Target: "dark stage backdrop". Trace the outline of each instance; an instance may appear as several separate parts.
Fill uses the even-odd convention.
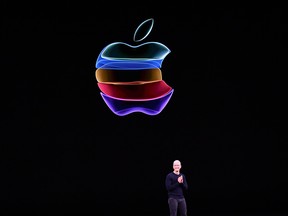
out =
[[[191,5],[172,5],[158,6],[141,4],[137,5],[103,5],[66,2],[53,5],[49,3],[31,4],[24,2],[17,6],[8,1],[3,1],[1,8],[1,61],[3,89],[1,130],[3,134],[1,145],[1,212],[6,215],[10,212],[43,212],[84,213],[91,212],[95,215],[168,215],[167,196],[164,183],[166,174],[171,171],[173,161],[178,158],[182,163],[182,172],[186,175],[189,187],[186,196],[189,215],[251,215],[256,214],[287,215],[287,148],[283,140],[284,136],[283,117],[285,112],[284,103],[287,97],[284,93],[287,53],[285,47],[287,28],[285,20],[287,15],[283,8],[228,8]],[[95,64],[100,51],[108,44],[118,41],[132,44],[134,32],[140,23],[149,18],[154,18],[155,23],[149,35],[144,41],[156,41],[164,44],[172,51],[164,60],[161,68],[163,79],[175,90],[171,99],[160,115],[152,116],[136,113],[120,117],[112,113],[101,98],[95,75]]]

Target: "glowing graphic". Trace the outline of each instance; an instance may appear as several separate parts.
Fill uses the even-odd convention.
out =
[[[169,101],[174,91],[162,78],[161,66],[164,59],[171,51],[164,45],[158,42],[148,42],[133,46],[122,42],[115,42],[106,46],[100,53],[96,62],[96,70],[95,75],[99,89],[101,90],[100,94],[106,104],[115,115],[124,116],[132,113],[139,112],[149,115],[157,115],[163,110]],[[133,42],[138,42],[144,40],[151,31],[154,24],[154,19],[151,18],[141,23],[136,30],[133,37]]]

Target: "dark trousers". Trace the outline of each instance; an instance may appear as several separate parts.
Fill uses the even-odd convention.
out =
[[[177,213],[179,209],[180,216],[187,216],[187,209],[186,202],[185,198],[178,199],[172,198],[168,198],[168,203],[170,212],[170,216],[177,216]]]

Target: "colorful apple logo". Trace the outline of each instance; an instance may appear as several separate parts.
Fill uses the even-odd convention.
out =
[[[98,86],[101,91],[100,94],[106,104],[115,115],[124,116],[132,113],[139,112],[149,115],[157,115],[163,110],[169,101],[174,91],[162,78],[161,66],[164,59],[171,51],[164,45],[158,42],[148,42],[137,45],[131,45],[121,42],[115,42],[106,46],[100,53],[96,62],[96,70],[95,74]],[[134,34],[133,40],[137,43],[145,39],[151,31],[155,20],[151,18],[141,23],[136,30]]]

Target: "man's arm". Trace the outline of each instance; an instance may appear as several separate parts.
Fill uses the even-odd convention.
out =
[[[183,178],[183,183],[182,184],[183,188],[187,190],[188,188],[188,183],[187,183],[185,175],[182,174]]]
[[[171,191],[176,188],[179,184],[178,182],[173,182],[173,180],[170,175],[167,175],[165,182],[166,187],[167,191]]]

